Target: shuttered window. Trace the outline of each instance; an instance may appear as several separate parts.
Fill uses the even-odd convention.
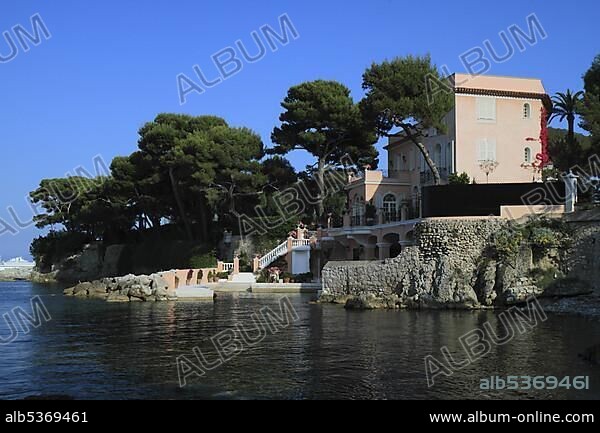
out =
[[[487,97],[478,97],[477,100],[477,114],[478,120],[485,121],[496,121],[496,99]]]
[[[477,149],[478,147],[478,161],[496,161],[497,156],[496,153],[496,139],[483,138],[485,139],[479,139]]]

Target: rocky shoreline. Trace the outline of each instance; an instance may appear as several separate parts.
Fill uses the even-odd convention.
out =
[[[555,314],[574,315],[596,320],[600,320],[600,295],[595,293],[589,295],[576,297],[571,297],[559,299],[543,299],[541,303],[544,310],[549,313]]]
[[[348,310],[412,310],[435,309],[447,310],[452,309],[445,305],[436,307],[430,306],[424,306],[417,302],[407,302],[397,295],[386,295],[378,296],[369,294],[359,295],[335,296],[324,294],[315,303],[324,305],[328,304],[341,306]],[[596,320],[600,320],[600,295],[593,293],[587,295],[563,297],[541,297],[540,303],[545,312],[555,314],[574,315]],[[462,310],[502,310],[517,305],[524,305],[526,301],[503,306],[457,306],[453,309]]]
[[[33,273],[31,269],[21,269],[15,268],[17,269],[10,269],[0,270],[0,282],[26,281],[31,281]]]
[[[79,298],[96,299],[104,300],[108,302],[150,302],[173,301],[178,299],[175,290],[170,290],[167,283],[160,274],[153,274],[151,275],[129,275],[121,277],[107,278],[90,282],[86,282],[80,283],[73,287],[67,289],[63,292],[65,296],[71,296]]]

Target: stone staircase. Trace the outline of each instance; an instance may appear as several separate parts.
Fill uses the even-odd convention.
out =
[[[295,247],[303,246],[307,246],[311,245],[310,239],[292,239],[290,238],[260,258],[258,264],[259,269],[264,269],[270,265],[278,259],[286,255],[290,252],[290,246],[292,250]]]

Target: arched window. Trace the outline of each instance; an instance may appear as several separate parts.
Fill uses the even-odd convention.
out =
[[[525,119],[529,119],[531,116],[531,106],[529,103],[525,103],[523,107],[523,118]]]
[[[450,173],[453,169],[453,153],[452,144],[451,142],[446,144],[446,167]]]
[[[526,146],[524,153],[524,159],[525,163],[531,163],[532,161],[532,153],[531,148],[527,147]]]
[[[392,194],[388,194],[384,197],[383,204],[383,209],[385,217],[386,222],[395,222],[397,218],[397,202],[396,197]]]

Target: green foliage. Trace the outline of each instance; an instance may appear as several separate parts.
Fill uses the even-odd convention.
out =
[[[348,156],[357,164],[368,163],[375,168],[377,164],[377,152],[373,144],[378,140],[375,133],[364,124],[358,104],[354,103],[348,88],[342,84],[334,81],[316,80],[291,87],[281,105],[284,110],[279,119],[282,125],[275,128],[271,137],[276,146],[269,153],[283,155],[295,150],[305,150],[316,158],[315,181],[319,185],[323,185],[326,166],[339,167],[343,162],[343,157]],[[324,197],[319,193],[316,209],[317,216],[322,217],[325,211],[323,204]]]
[[[376,154],[373,144],[376,140],[376,136],[368,131],[364,126],[359,108],[351,98],[349,89],[342,84],[334,81],[317,80],[291,87],[282,104],[284,111],[280,116],[281,126],[274,129],[272,136],[273,141],[277,145],[271,152],[277,154],[284,154],[297,149],[305,150],[313,155],[320,161],[326,164],[339,165],[342,157],[348,154],[356,161],[365,157],[371,157],[374,161]]]
[[[41,271],[47,271],[52,265],[69,256],[81,251],[86,244],[90,243],[92,239],[84,233],[61,231],[54,231],[46,235],[34,239],[30,247],[30,252]]]
[[[310,283],[313,281],[314,276],[313,274],[309,272],[309,273],[294,275],[293,278],[294,282],[303,284]]]
[[[591,68],[584,74],[584,85],[585,93],[581,113],[582,121],[581,126],[586,130],[592,134],[595,149],[596,153],[600,151],[600,54],[594,58]]]
[[[252,261],[246,252],[244,252],[239,255],[239,260],[240,272],[248,273],[253,272],[253,265]]]
[[[437,68],[432,62],[430,56],[406,56],[377,64],[373,64],[363,75],[363,88],[367,93],[366,98],[361,103],[362,108],[381,135],[385,135],[395,128],[407,129],[406,124],[419,125],[421,132],[432,127],[444,132],[446,128],[442,120],[447,113],[453,108],[454,100],[452,89],[446,77],[442,77]],[[433,83],[443,87],[442,91],[432,94]]]
[[[449,184],[452,185],[469,185],[471,182],[471,180],[467,173],[464,172],[460,174],[454,173],[452,173],[449,177]]]
[[[429,55],[420,57],[408,56],[372,65],[363,75],[363,88],[366,92],[366,96],[360,103],[364,119],[382,136],[388,136],[394,130],[398,129],[419,149],[432,172],[436,185],[441,183],[439,171],[422,141],[428,129],[434,128],[443,133],[447,130],[444,119],[454,106],[454,94],[452,85],[447,77],[442,77]]]
[[[561,245],[563,240],[563,236],[559,233],[549,228],[545,227],[535,227],[531,229],[529,239],[532,246],[542,249],[546,250],[552,248],[556,248]]]
[[[268,283],[269,283],[269,273],[268,269],[262,269],[256,279],[257,283],[261,284]]]
[[[189,267],[194,269],[198,269],[217,268],[217,260],[216,255],[214,251],[201,253],[197,251],[192,256],[189,261]]]
[[[502,230],[495,234],[492,243],[496,253],[501,260],[509,259],[517,256],[524,241],[524,234],[522,230],[516,227],[511,227]]]
[[[215,248],[223,230],[238,230],[238,214],[254,215],[256,206],[261,205],[267,217],[277,217],[279,212],[274,203],[273,195],[297,182],[297,176],[291,164],[281,156],[262,160],[264,153],[263,144],[258,134],[246,128],[230,127],[223,119],[212,116],[192,116],[177,114],[161,114],[139,130],[138,150],[127,157],[116,157],[111,163],[111,177],[92,179],[77,177],[42,180],[39,187],[30,194],[32,202],[41,210],[35,220],[38,227],[64,231],[91,240],[101,241],[106,245],[118,243],[145,242],[151,238],[159,245],[172,240],[200,241]],[[49,238],[46,244],[52,243],[52,247],[42,247],[44,240],[38,240],[34,250],[49,249],[72,251],[66,236]],[[123,268],[132,268],[131,257],[123,259]],[[179,265],[188,265],[189,257],[182,261],[177,253]],[[165,225],[169,226],[168,236],[162,237]]]
[[[372,204],[370,203],[365,206],[365,217],[368,219],[372,219],[376,217],[377,213],[377,208]]]
[[[572,229],[566,224],[561,221],[557,220],[542,218],[534,218],[524,224],[518,225],[512,225],[496,233],[492,240],[492,247],[496,254],[500,259],[504,260],[516,257],[520,251],[522,245],[530,245],[538,255],[543,254],[549,250],[554,248],[565,249],[571,246],[571,239]]]

